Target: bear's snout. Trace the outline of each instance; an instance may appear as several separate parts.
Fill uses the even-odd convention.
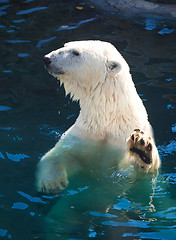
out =
[[[51,57],[47,55],[45,55],[43,59],[44,61],[45,67],[50,74],[53,75],[60,75],[65,74],[65,72],[63,68],[58,66],[57,67],[55,61],[53,61],[53,57],[51,55]]]
[[[43,59],[46,66],[46,67],[50,67],[49,66],[51,63],[51,61],[49,57],[44,56],[44,58]]]

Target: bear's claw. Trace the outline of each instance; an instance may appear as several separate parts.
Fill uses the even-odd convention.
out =
[[[129,152],[131,156],[135,157],[136,160],[132,162],[134,163],[134,164],[139,166],[143,169],[148,169],[149,165],[151,165],[153,160],[152,157],[152,151],[153,147],[152,145],[153,143],[151,137],[146,137],[144,133],[145,132],[140,131],[140,129],[135,129],[131,136],[129,137],[127,141],[128,147]]]
[[[36,185],[39,192],[52,193],[56,193],[60,192],[64,189],[66,188],[69,183],[67,177],[66,171],[65,168],[57,166],[57,169],[55,163],[54,165],[52,161],[41,161],[38,166],[38,169],[36,177],[37,177]]]
[[[143,151],[140,149],[133,146],[134,147],[130,148],[130,152],[131,150],[132,152],[137,154],[141,159],[141,160],[147,164],[151,164],[152,162],[150,155],[148,154],[144,151]]]
[[[51,193],[58,193],[60,192],[67,187],[68,183],[68,181],[63,181],[63,180],[57,183],[48,183],[46,182],[41,184],[41,187],[38,183],[38,191],[41,192],[50,194]]]

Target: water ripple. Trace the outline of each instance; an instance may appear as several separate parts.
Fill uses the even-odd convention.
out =
[[[106,213],[102,213],[94,211],[92,211],[91,210],[90,215],[98,217],[102,217],[113,218],[117,218],[117,216],[112,214]]]
[[[42,201],[41,198],[37,197],[30,196],[30,195],[21,191],[18,191],[19,194],[30,201],[31,202],[44,203],[44,204],[47,202]]]
[[[176,151],[176,141],[175,140],[171,140],[169,144],[165,145],[158,146],[159,151],[161,155],[165,156],[169,154],[174,154]]]
[[[29,54],[27,53],[18,53],[17,56],[21,58],[24,58],[29,56]]]
[[[0,111],[7,111],[13,109],[11,107],[0,105]]]
[[[74,24],[72,23],[69,25],[63,25],[59,27],[56,31],[68,30],[72,30],[77,28],[81,26],[81,25],[95,20],[98,18],[92,18],[84,20],[83,20],[79,22]]]
[[[16,19],[18,20],[14,20],[11,22],[17,23],[21,23],[26,21],[26,19]]]
[[[44,43],[50,42],[51,41],[57,38],[56,37],[55,35],[54,37],[53,37],[46,39],[41,40],[37,43],[36,47],[40,48],[43,44]]]
[[[168,240],[175,239],[176,230],[174,229],[164,229],[157,232],[141,232],[137,234],[127,233],[124,234],[123,237],[130,237],[135,236],[139,237],[143,239],[157,239]]]
[[[176,30],[174,29],[170,29],[166,27],[164,28],[158,32],[160,35],[169,34],[174,32]]]
[[[129,210],[131,208],[135,206],[137,206],[137,204],[133,204],[131,203],[126,199],[119,199],[119,203],[115,204],[113,207],[114,209],[119,210],[126,209],[124,210]]]
[[[24,210],[28,208],[29,205],[25,203],[21,202],[17,202],[13,203],[12,209]]]
[[[5,229],[0,229],[0,237],[5,237],[7,234],[7,230]]]
[[[32,41],[28,40],[6,40],[6,42],[11,43],[28,43]]]
[[[6,154],[8,158],[9,159],[15,162],[19,162],[24,159],[26,158],[30,158],[28,155],[19,153],[20,154],[11,154],[7,152],[6,153]]]
[[[47,9],[49,7],[37,7],[33,8],[25,10],[20,11],[15,14],[19,15],[23,15],[38,11]]]
[[[7,14],[4,10],[5,10],[10,7],[12,6],[10,5],[6,5],[1,7],[0,8],[0,16]]]
[[[137,228],[135,227],[144,228],[149,228],[148,223],[143,221],[135,220],[130,220],[127,222],[120,222],[110,221],[106,221],[102,222],[103,225],[112,226],[128,227],[133,227]]]

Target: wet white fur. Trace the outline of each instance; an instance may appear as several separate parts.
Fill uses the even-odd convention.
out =
[[[152,129],[149,122],[147,113],[142,101],[138,95],[132,79],[128,65],[122,56],[111,43],[96,41],[78,41],[65,44],[64,47],[45,55],[51,59],[51,68],[49,71],[63,83],[67,94],[70,93],[73,99],[79,100],[81,111],[75,123],[62,138],[59,143],[42,158],[39,167],[38,187],[39,191],[43,187],[47,190],[57,188],[58,186],[62,189],[60,185],[61,177],[66,183],[67,170],[72,172],[72,167],[69,165],[75,161],[71,158],[84,158],[84,156],[95,156],[103,144],[107,149],[115,149],[116,154],[112,155],[113,160],[117,157],[118,151],[125,155],[127,148],[126,139],[132,134],[133,130],[137,128],[143,130],[146,136],[152,137]],[[111,151],[107,150],[101,159],[107,157],[106,161],[110,161],[111,157]],[[79,51],[79,56],[73,55],[73,50]],[[154,147],[155,154],[158,159],[158,153],[156,147]]]

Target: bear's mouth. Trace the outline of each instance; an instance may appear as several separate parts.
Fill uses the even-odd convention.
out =
[[[57,69],[53,67],[50,66],[50,67],[45,66],[46,70],[52,75],[57,76],[55,75],[59,76],[57,75],[63,75],[65,73],[63,69],[61,68],[57,68]]]

